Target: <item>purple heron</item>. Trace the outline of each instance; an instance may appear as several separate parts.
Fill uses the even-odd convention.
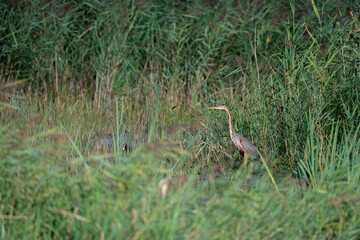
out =
[[[236,133],[233,126],[232,119],[232,115],[230,110],[224,105],[220,105],[222,106],[210,107],[208,108],[211,109],[221,109],[225,110],[228,114],[229,118],[229,123],[230,135],[233,142],[236,147],[240,153],[240,154],[244,156],[245,160],[249,159],[251,161],[260,159],[258,152],[255,145],[250,141],[243,136]]]

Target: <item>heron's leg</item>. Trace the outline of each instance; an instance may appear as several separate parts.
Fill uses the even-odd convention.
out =
[[[244,167],[246,168],[247,167],[248,159],[249,158],[247,154],[245,152],[244,154]]]
[[[250,161],[250,166],[253,170],[254,166],[254,162],[252,161]]]

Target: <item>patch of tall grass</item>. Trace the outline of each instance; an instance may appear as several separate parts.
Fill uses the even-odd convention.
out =
[[[298,168],[298,174],[304,178],[312,187],[316,187],[319,181],[331,182],[338,181],[345,181],[355,185],[360,181],[359,161],[360,147],[359,130],[359,126],[356,128],[348,132],[344,130],[344,133],[339,140],[339,125],[334,125],[329,136],[324,139],[324,135],[316,136],[314,132],[314,126],[310,119],[309,124],[309,132],[306,144],[304,159],[299,161]],[[341,175],[343,179],[339,178]]]
[[[83,159],[73,156],[67,156],[67,151],[62,152],[47,143],[39,143],[35,148],[32,142],[40,137],[36,136],[29,138],[19,137],[17,132],[8,128],[1,128],[1,212],[2,238],[103,238],[167,238],[222,238],[229,239],[237,236],[245,238],[306,238],[314,236],[321,238],[343,237],[349,239],[358,236],[360,227],[358,213],[360,205],[358,185],[359,175],[355,170],[359,165],[352,166],[354,173],[350,173],[346,160],[335,164],[337,168],[334,175],[325,174],[324,181],[316,181],[316,188],[309,188],[292,178],[288,178],[278,181],[280,194],[276,192],[268,177],[247,178],[242,171],[232,174],[232,178],[199,178],[197,169],[186,175],[176,175],[161,162],[167,159],[176,161],[180,158],[161,150],[156,151],[150,148],[138,148],[128,156],[116,155],[117,160],[115,164],[100,156],[88,156]],[[338,155],[343,151],[337,147],[333,154]],[[331,163],[323,169],[330,168],[335,163]]]

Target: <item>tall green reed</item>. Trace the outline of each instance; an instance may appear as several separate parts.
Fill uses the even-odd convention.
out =
[[[299,161],[297,167],[297,172],[299,177],[303,178],[314,188],[329,181],[346,181],[353,184],[359,180],[359,175],[358,171],[359,167],[359,151],[360,147],[359,132],[360,127],[354,128],[349,131],[345,130],[343,135],[339,137],[339,123],[332,125],[330,135],[324,136],[316,127],[310,116],[309,120],[308,133],[304,155],[304,159]]]

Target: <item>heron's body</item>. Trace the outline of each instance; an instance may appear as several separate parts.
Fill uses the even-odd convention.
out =
[[[211,109],[222,109],[227,111],[229,118],[229,122],[230,136],[234,144],[240,153],[240,154],[244,156],[245,159],[248,159],[252,161],[261,159],[260,158],[256,148],[254,144],[243,136],[236,133],[233,127],[232,119],[232,115],[229,109],[224,105],[221,106],[213,107],[208,108]]]

